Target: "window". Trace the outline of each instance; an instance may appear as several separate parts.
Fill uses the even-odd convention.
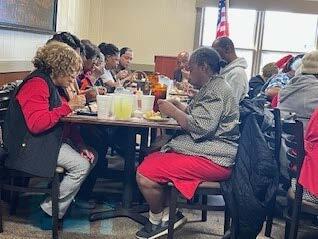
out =
[[[267,11],[265,16],[263,46],[261,60],[261,66],[262,66],[270,62],[277,61],[282,57],[288,54],[297,55],[297,54],[307,52],[315,49],[316,41],[317,15],[303,14],[292,13],[271,11]]]
[[[230,37],[234,42],[238,56],[246,59],[248,63],[248,76],[258,74],[263,66],[268,63],[276,61],[288,54],[296,55],[302,53],[308,52],[316,48],[318,44],[317,34],[318,30],[318,19],[317,15],[270,11],[265,11],[265,17],[261,17],[263,13],[252,10],[238,9],[229,9]],[[202,35],[202,45],[210,46],[215,38],[218,13],[218,8],[205,7],[204,23]],[[255,36],[255,32],[259,32],[261,26],[264,26],[264,32],[260,35],[260,39],[256,40]],[[257,59],[255,63],[255,72],[251,72],[253,59]],[[257,18],[258,13],[260,17]]]
[[[317,16],[315,15],[302,14],[281,12],[267,11],[265,17],[263,48],[265,50],[281,51],[292,52],[306,52],[311,50],[315,48],[315,41],[317,21]]]
[[[254,44],[254,35],[256,20],[256,11],[252,10],[234,9],[230,9],[229,12],[230,34],[236,48],[236,52],[239,57],[243,57],[247,60],[248,64],[247,74],[250,76],[251,72]],[[209,7],[205,9],[205,15],[203,31],[202,40],[202,45],[207,46],[211,46],[215,38],[217,21],[218,13],[218,9]]]

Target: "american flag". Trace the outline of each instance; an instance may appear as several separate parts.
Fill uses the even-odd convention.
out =
[[[218,8],[219,7],[217,26],[216,39],[220,38],[221,37],[227,37],[229,36],[229,32],[228,13],[228,7],[227,0],[219,0]]]

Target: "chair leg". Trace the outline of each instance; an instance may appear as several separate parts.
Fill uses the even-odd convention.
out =
[[[205,209],[206,210],[202,210],[201,219],[202,222],[206,222],[207,220],[207,210]],[[207,203],[207,195],[202,195],[202,205],[205,205],[206,207]]]
[[[224,234],[229,230],[231,225],[230,224],[230,220],[231,222],[230,217],[230,213],[227,207],[226,206],[225,204],[224,219]]]
[[[284,239],[288,239],[289,237],[291,226],[291,222],[290,224],[291,218],[291,207],[290,202],[288,202],[287,209],[287,216],[285,224],[285,230]]]
[[[58,239],[58,221],[59,207],[58,203],[59,193],[59,176],[56,172],[55,174],[52,183],[52,189],[51,187],[52,193],[52,232],[52,238],[54,239]]]
[[[16,210],[19,202],[19,193],[15,191],[11,191],[10,205],[10,209],[9,213],[10,215],[14,215],[16,214]],[[18,186],[21,186],[22,184],[23,179],[19,178],[11,178],[11,182],[10,183],[13,187],[14,185]]]
[[[0,233],[4,232],[3,231],[3,223],[2,212],[3,214],[2,209],[2,188],[0,184]]]
[[[266,218],[266,219],[265,236],[267,237],[271,237],[271,233],[272,229],[273,220],[275,212],[276,200],[276,196],[275,196],[272,204],[271,207],[270,211]]]
[[[171,188],[170,197],[169,213],[168,230],[168,234],[167,238],[169,239],[173,239],[174,229],[174,225],[176,214],[177,200],[178,192],[176,188],[174,187]]]
[[[303,190],[301,186],[297,183],[296,188],[295,199],[293,204],[292,217],[291,227],[289,237],[289,239],[295,239],[297,238],[299,223],[299,219],[301,211],[302,200]]]

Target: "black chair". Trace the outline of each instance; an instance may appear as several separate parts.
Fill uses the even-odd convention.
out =
[[[272,152],[275,159],[278,165],[278,168],[280,168],[280,161],[281,139],[282,132],[281,127],[281,121],[280,110],[276,108],[271,110],[272,113],[274,117],[274,126],[266,131],[264,135],[267,142],[269,148]],[[276,201],[276,195],[273,199],[273,201],[266,219],[265,235],[266,237],[270,237],[271,235],[273,220],[274,215],[275,211]]]
[[[60,178],[64,173],[64,169],[61,167],[57,167],[54,176],[50,178],[40,178],[49,182],[48,183],[49,187],[41,188],[29,187],[28,183],[30,179],[39,178],[39,177],[26,173],[20,171],[14,170],[9,169],[4,166],[4,162],[7,156],[4,148],[1,144],[0,167],[0,229],[0,233],[4,232],[3,231],[2,212],[2,203],[1,199],[4,191],[11,193],[10,206],[10,215],[15,214],[18,202],[19,197],[18,192],[27,192],[49,194],[52,198],[52,239],[58,239],[58,219],[59,205],[58,207],[59,189]],[[8,105],[9,105],[10,97],[6,95],[7,96],[0,97],[0,122],[1,130],[3,129],[3,125]]]
[[[174,213],[177,207],[181,208],[185,208],[202,210],[202,216],[201,220],[206,222],[207,218],[207,210],[220,210],[220,207],[211,206],[207,205],[207,195],[222,195],[220,184],[219,182],[204,182],[197,188],[196,194],[200,194],[202,199],[201,204],[197,204],[181,203],[177,202],[178,192],[176,188],[170,183],[171,190],[170,199],[170,210],[169,215],[171,215],[169,219],[168,238],[173,238],[174,228],[175,213]],[[272,111],[274,118],[274,124],[272,128],[267,129],[264,136],[268,143],[268,147],[272,152],[274,157],[279,167],[279,157],[281,145],[281,126],[280,109],[273,109]],[[266,226],[265,235],[269,237],[271,233],[272,227],[273,219],[275,208],[276,197],[274,197],[269,213],[266,220]],[[230,227],[230,215],[225,205],[224,220],[224,234]],[[235,235],[235,233],[231,233],[231,235]]]
[[[4,176],[0,181],[0,199],[2,194],[3,190],[6,190],[13,193],[10,202],[10,213],[11,215],[16,213],[17,206],[18,202],[18,196],[17,192],[21,192],[25,193],[27,192],[49,194],[52,198],[52,239],[58,239],[58,226],[59,222],[58,217],[59,208],[58,203],[60,175],[61,177],[64,173],[64,169],[61,167],[57,167],[54,176],[51,178],[43,178],[35,176],[30,174],[15,170],[5,168],[0,169]],[[47,181],[50,186],[38,188],[39,187],[31,187],[28,185],[29,179],[39,178]],[[3,231],[2,220],[2,206],[0,201],[0,233],[4,232]]]
[[[230,217],[229,212],[226,207],[222,206],[213,206],[207,204],[208,199],[208,195],[222,195],[220,183],[218,182],[202,182],[198,187],[195,194],[201,196],[201,202],[194,203],[190,203],[178,202],[179,191],[176,189],[172,183],[167,183],[170,188],[169,216],[168,235],[168,239],[172,239],[174,232],[174,224],[176,213],[176,208],[184,208],[200,210],[202,211],[201,217],[201,221],[203,222],[207,221],[207,211],[217,211],[224,210],[224,234],[230,227]]]
[[[298,182],[305,155],[304,142],[304,133],[303,126],[302,122],[297,120],[295,121],[283,122],[282,129],[284,134],[283,138],[288,149],[286,153],[287,159],[290,161],[291,165],[289,172],[291,178],[296,180],[296,189],[295,193],[292,187],[288,190],[287,199],[288,199],[287,212],[285,231],[285,239],[296,239],[297,237],[300,216],[302,212],[309,214],[318,215],[318,205],[313,203],[308,202],[302,199],[303,195],[303,187]]]

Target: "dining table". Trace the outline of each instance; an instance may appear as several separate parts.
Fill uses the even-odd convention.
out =
[[[172,118],[161,121],[153,121],[142,118],[131,118],[127,120],[118,120],[111,118],[100,119],[96,116],[86,115],[79,115],[75,113],[61,119],[61,122],[84,125],[93,125],[113,127],[121,127],[125,129],[125,138],[123,138],[123,142],[125,145],[124,160],[124,170],[122,204],[111,211],[99,211],[91,213],[90,217],[90,221],[102,220],[117,217],[127,217],[143,225],[147,222],[147,218],[141,215],[140,210],[135,208],[132,206],[133,198],[134,186],[136,183],[135,179],[136,167],[136,134],[142,132],[141,143],[141,147],[148,147],[148,135],[149,129],[159,129],[178,130],[182,130],[181,126]]]

